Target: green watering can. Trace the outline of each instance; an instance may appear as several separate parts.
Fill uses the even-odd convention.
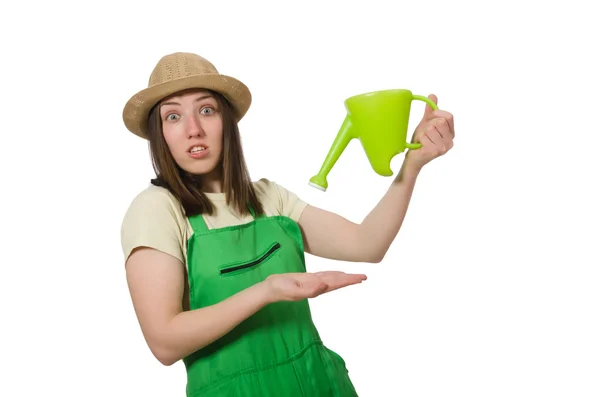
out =
[[[406,142],[412,100],[419,100],[428,103],[434,110],[438,109],[435,103],[427,97],[415,95],[410,91],[405,89],[390,89],[388,90],[376,91],[352,96],[344,101],[347,114],[318,174],[310,178],[309,185],[323,191],[328,187],[327,176],[351,140],[355,138],[360,140],[370,164],[375,172],[382,176],[389,176],[393,175],[390,165],[393,157],[407,149],[417,149],[421,147],[421,143],[410,143]]]

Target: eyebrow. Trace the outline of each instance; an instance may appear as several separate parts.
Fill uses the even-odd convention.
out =
[[[209,94],[203,96],[201,96],[195,99],[195,102],[198,102],[204,100],[204,99],[213,98],[213,96]],[[165,102],[161,104],[161,107],[167,105],[180,105],[180,103],[172,101],[170,102]]]

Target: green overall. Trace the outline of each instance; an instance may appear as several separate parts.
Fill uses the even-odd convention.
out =
[[[357,396],[342,358],[323,344],[312,320],[308,299],[295,302],[278,302],[266,306],[221,338],[184,359],[187,375],[186,396],[191,397],[347,397]],[[188,242],[188,276],[191,310],[215,304],[263,280],[272,274],[306,271],[302,235],[296,222],[285,216],[260,216],[246,224],[208,230],[201,214],[189,218],[194,233]]]

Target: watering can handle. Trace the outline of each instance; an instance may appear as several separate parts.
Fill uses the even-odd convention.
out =
[[[413,100],[419,100],[424,102],[428,104],[434,110],[438,110],[438,108],[436,104],[430,99],[424,96],[418,95],[413,95]],[[410,143],[406,142],[406,148],[409,149],[418,149],[422,147],[422,143]]]

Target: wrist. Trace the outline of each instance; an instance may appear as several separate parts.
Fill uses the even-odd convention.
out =
[[[277,300],[273,296],[272,290],[269,284],[269,276],[264,280],[256,284],[252,287],[250,287],[254,289],[253,293],[256,298],[261,306],[265,306],[269,304],[273,303]]]
[[[418,164],[418,163],[407,158],[406,157],[403,163],[396,179],[399,181],[415,181],[420,173],[424,165]]]

